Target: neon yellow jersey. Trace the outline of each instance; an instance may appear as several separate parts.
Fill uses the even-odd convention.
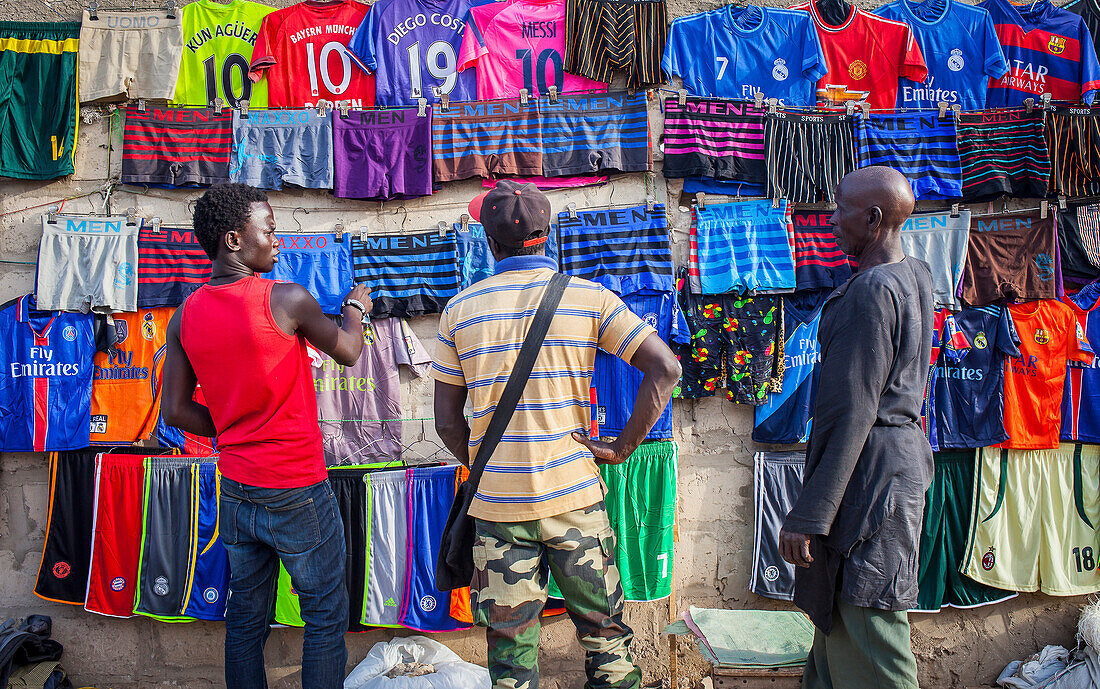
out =
[[[250,107],[268,107],[268,88],[266,80],[254,85],[247,77],[249,64],[262,19],[276,8],[244,0],[233,0],[226,5],[210,0],[199,0],[183,7],[182,19],[185,44],[175,94],[175,103],[181,105],[207,106],[218,96],[230,107],[236,107],[240,100],[248,99]]]

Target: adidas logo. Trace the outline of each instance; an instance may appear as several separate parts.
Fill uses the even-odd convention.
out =
[[[392,598],[389,598],[384,602],[384,606],[389,607],[398,607],[398,605],[395,600],[391,597]]]

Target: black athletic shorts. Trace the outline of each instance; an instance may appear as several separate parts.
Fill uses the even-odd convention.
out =
[[[629,90],[639,90],[660,85],[667,81],[660,65],[668,34],[667,10],[665,0],[566,0],[566,42],[565,71],[609,84],[615,70],[627,72]]]
[[[1028,113],[1025,109],[1013,109],[959,113],[957,117],[956,131],[963,181],[963,198],[968,201],[988,200],[1005,195],[1026,198],[1040,198],[1045,196],[1050,170],[1050,160],[1044,136],[1045,128],[1041,110]]]
[[[1047,114],[1046,136],[1051,168],[1049,191],[1051,195],[1064,195],[1070,197],[1084,197],[1100,195],[1100,108],[1056,108]]]
[[[767,194],[769,198],[783,198],[795,203],[835,202],[835,189],[842,178],[856,167],[854,139],[854,117],[846,114],[802,114],[780,111],[765,116],[765,154],[767,162]]]
[[[363,477],[369,469],[354,467],[334,467],[329,470],[328,475],[336,499],[343,524],[346,544],[346,577],[349,605],[348,631],[357,632],[367,631],[373,628],[362,624],[366,566],[366,534],[367,530],[366,513],[366,484]]]
[[[1077,206],[1070,206],[1064,211],[1059,211],[1056,222],[1063,282],[1067,291],[1075,290],[1100,277],[1100,204],[1085,204]]]

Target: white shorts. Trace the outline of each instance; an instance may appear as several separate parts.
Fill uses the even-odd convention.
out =
[[[121,311],[137,311],[137,247],[138,225],[128,225],[126,217],[58,215],[53,224],[44,216],[42,222],[43,233],[38,256],[36,284],[36,308],[47,310],[111,313]]]
[[[90,18],[89,12],[85,10],[82,18],[79,49],[79,76],[78,93],[81,103],[109,98],[132,99],[169,100],[173,98],[184,45],[181,14],[178,9],[176,18],[168,18],[166,11],[132,12],[100,11],[96,20]]]

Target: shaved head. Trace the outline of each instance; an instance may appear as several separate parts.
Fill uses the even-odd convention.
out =
[[[853,171],[842,179],[835,193],[837,208],[829,220],[839,247],[847,254],[858,259],[861,269],[879,264],[899,261],[904,257],[899,238],[900,228],[913,212],[915,199],[910,183],[901,173],[891,168],[880,166],[872,166]]]

